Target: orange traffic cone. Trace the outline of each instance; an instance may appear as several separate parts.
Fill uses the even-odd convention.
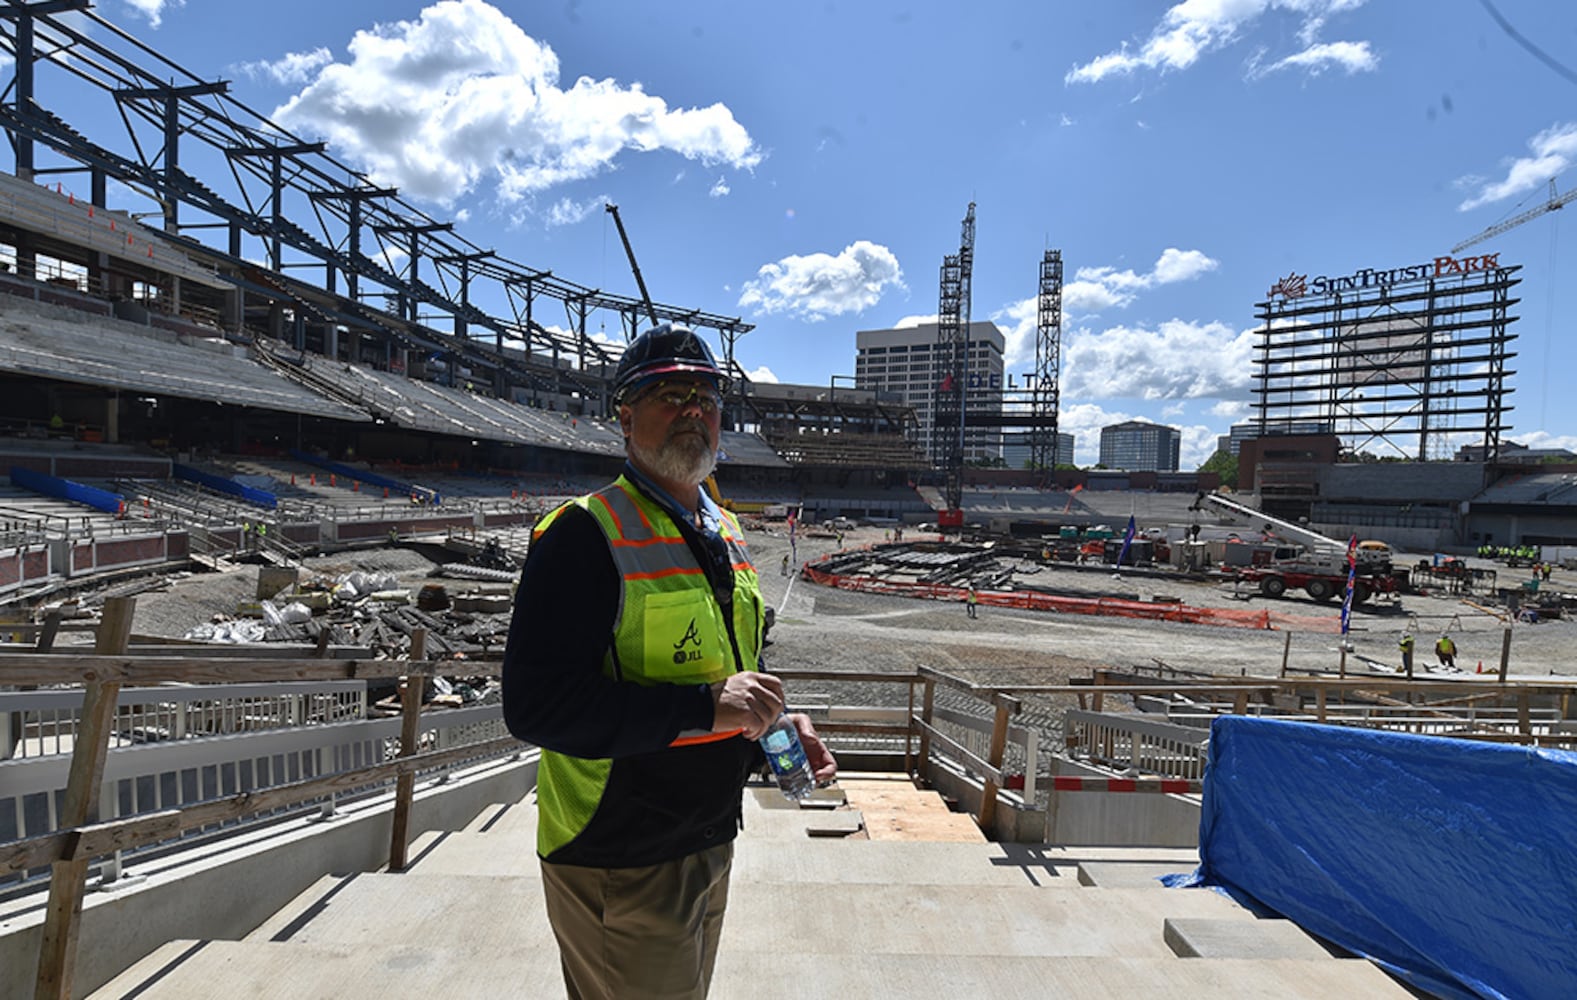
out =
[[[1479,660],[1477,667],[1477,673],[1482,674],[1484,671],[1483,661]]]

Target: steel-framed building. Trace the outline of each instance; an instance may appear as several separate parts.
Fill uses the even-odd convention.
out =
[[[1506,424],[1510,350],[1518,265],[1501,265],[1497,253],[1463,258],[1441,256],[1424,263],[1381,270],[1365,268],[1343,276],[1292,274],[1277,280],[1255,314],[1262,326],[1256,353],[1256,426],[1261,435],[1284,433],[1312,422],[1330,426],[1349,454],[1368,452],[1377,456],[1448,460],[1463,443],[1479,443],[1493,460]]]

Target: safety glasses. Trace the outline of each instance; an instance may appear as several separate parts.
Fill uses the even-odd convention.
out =
[[[706,414],[716,413],[721,408],[721,401],[717,394],[706,386],[694,383],[678,383],[658,382],[654,386],[640,394],[634,402],[653,401],[671,409],[682,409],[694,403]]]

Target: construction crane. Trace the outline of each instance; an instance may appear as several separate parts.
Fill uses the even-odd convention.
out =
[[[963,222],[960,253],[945,256],[941,270],[937,343],[933,371],[941,376],[934,395],[933,418],[933,460],[944,472],[946,509],[938,513],[938,524],[944,531],[961,529],[963,525],[962,480],[965,457],[966,389],[969,376],[969,331],[971,304],[972,265],[975,236],[975,202],[970,202]]]
[[[1489,227],[1477,234],[1459,243],[1451,248],[1451,253],[1456,254],[1471,246],[1499,235],[1547,212],[1558,210],[1577,198],[1577,188],[1570,189],[1564,194],[1558,195],[1553,177],[1549,182],[1549,198],[1547,202]]]
[[[616,205],[608,201],[605,205],[605,211],[612,216],[625,251],[644,304],[654,326],[659,325],[659,319],[639,268],[629,239]]]

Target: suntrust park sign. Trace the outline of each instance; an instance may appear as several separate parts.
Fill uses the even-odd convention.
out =
[[[1349,275],[1336,277],[1321,275],[1311,279],[1306,275],[1293,273],[1276,281],[1268,292],[1268,298],[1298,299],[1310,294],[1320,296],[1341,292],[1375,288],[1424,280],[1429,278],[1499,270],[1498,253],[1460,258],[1440,255],[1428,263],[1389,269],[1364,268]]]

